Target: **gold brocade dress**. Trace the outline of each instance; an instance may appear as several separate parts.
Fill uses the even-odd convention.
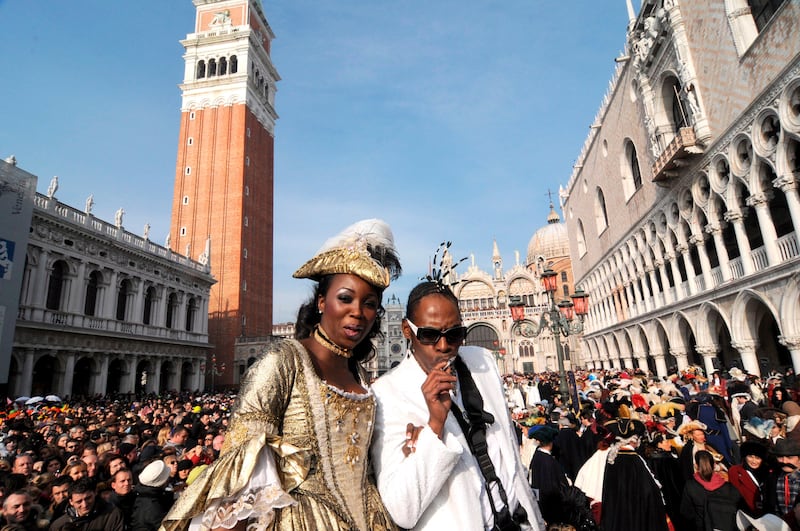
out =
[[[397,530],[381,501],[367,466],[376,405],[374,395],[348,393],[329,386],[318,377],[304,347],[297,340],[277,341],[251,368],[243,380],[220,457],[186,488],[162,523],[162,530],[171,531],[190,528],[201,530],[217,527],[232,528],[238,520],[247,519],[248,530],[291,531],[346,530],[350,531]]]

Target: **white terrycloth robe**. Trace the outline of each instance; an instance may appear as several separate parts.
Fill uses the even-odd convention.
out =
[[[379,403],[371,452],[379,490],[385,506],[398,526],[415,530],[430,530],[457,529],[463,531],[481,531],[485,529],[481,498],[484,480],[460,427],[452,412],[447,415],[442,441],[427,426],[429,414],[421,389],[426,376],[415,359],[409,356],[394,369],[377,380],[372,388]],[[531,525],[522,529],[544,530],[545,526],[519,457],[519,449],[512,425],[495,359],[488,350],[478,347],[461,347],[459,354],[468,367],[484,401],[484,409],[495,417],[495,422],[487,428],[487,440],[492,430],[497,435],[491,439],[503,455],[502,470],[496,470],[499,477],[513,483],[513,492],[526,511]],[[420,432],[415,452],[405,458],[403,450],[407,423],[427,427]],[[504,481],[507,492],[512,490]]]

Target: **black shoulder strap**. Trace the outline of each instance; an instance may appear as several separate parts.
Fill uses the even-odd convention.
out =
[[[488,446],[486,440],[486,424],[492,424],[495,420],[493,415],[483,409],[483,399],[465,363],[458,356],[454,363],[458,377],[462,400],[466,411],[462,411],[455,402],[451,400],[451,409],[464,434],[472,454],[478,462],[481,472],[484,477],[489,500],[495,519],[495,529],[519,529],[518,524],[512,520],[506,493],[502,484],[498,477],[488,452]],[[492,495],[492,485],[496,485],[502,504],[499,512]],[[524,522],[527,518],[527,514],[521,515]],[[524,511],[520,505],[519,510]]]

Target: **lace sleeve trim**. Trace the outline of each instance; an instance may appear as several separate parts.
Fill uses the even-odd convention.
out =
[[[202,517],[202,526],[211,529],[220,528],[231,529],[235,527],[239,521],[248,519],[255,514],[258,518],[247,525],[247,529],[264,529],[271,524],[275,514],[275,509],[286,507],[295,503],[294,499],[277,485],[268,485],[252,491],[247,491],[235,499],[215,501],[207,508]]]

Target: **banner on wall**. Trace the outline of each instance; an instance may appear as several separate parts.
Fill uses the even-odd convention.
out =
[[[8,384],[11,354],[27,247],[37,183],[37,177],[18,168],[14,164],[0,160],[0,385]]]

